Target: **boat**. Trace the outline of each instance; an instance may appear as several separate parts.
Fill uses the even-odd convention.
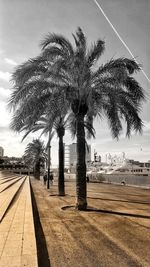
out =
[[[88,169],[87,174],[88,177],[89,175],[90,181],[94,181],[106,183],[110,183],[127,185],[142,186],[146,186],[150,189],[150,163],[145,164],[143,163],[140,165],[133,164],[127,161],[120,164],[109,164],[103,163],[95,165]]]

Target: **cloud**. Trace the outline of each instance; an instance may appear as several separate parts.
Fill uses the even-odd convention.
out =
[[[9,82],[11,78],[11,74],[8,72],[6,72],[0,71],[0,80],[3,80]]]
[[[11,91],[8,89],[6,89],[2,87],[0,87],[0,101],[2,101],[6,102],[7,101],[9,96],[10,96]]]
[[[4,58],[5,62],[11,65],[16,66],[17,64],[13,59],[5,58],[5,60]]]
[[[7,110],[7,103],[3,102],[1,102],[0,105],[0,116],[1,114],[0,119],[0,126],[8,126],[10,122],[10,117],[11,117],[9,112]]]
[[[7,126],[0,126],[0,131],[1,133],[9,130],[9,127]]]
[[[4,49],[3,51],[0,47],[0,55],[3,55],[4,53]]]

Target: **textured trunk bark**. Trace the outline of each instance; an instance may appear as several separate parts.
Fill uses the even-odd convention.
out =
[[[84,120],[84,115],[79,114],[78,116],[77,114],[77,156],[76,175],[76,191],[77,197],[76,208],[79,210],[86,210],[87,206],[87,196],[86,177],[86,168],[85,157],[86,153],[85,148],[85,139]]]
[[[50,187],[50,159],[51,161],[50,156],[51,150],[50,141],[50,137],[49,135],[48,149],[48,160],[47,165],[48,171],[47,184],[47,189],[51,188]],[[50,131],[49,134],[50,136]]]
[[[39,162],[35,164],[34,173],[35,178],[39,180],[40,180],[40,162]]]
[[[59,196],[65,196],[65,192],[64,179],[64,148],[63,139],[63,135],[59,135],[59,170],[58,185]]]

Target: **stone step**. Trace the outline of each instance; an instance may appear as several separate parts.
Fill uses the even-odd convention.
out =
[[[4,184],[19,178],[19,177],[14,176],[12,177],[6,178],[2,180],[0,180],[0,187],[2,183],[3,184]]]
[[[38,267],[37,253],[35,233],[33,216],[30,186],[29,177],[27,177],[21,188],[18,192],[10,208],[6,214],[0,225],[0,266],[3,267],[9,266],[14,267],[24,267],[22,266],[31,267]],[[6,193],[6,191],[3,192]]]
[[[19,176],[21,177],[17,177],[3,184],[0,184],[0,193],[1,193],[7,189],[20,180],[24,179],[23,178],[23,176]]]
[[[25,176],[24,178],[20,179],[15,183],[14,183],[4,191],[0,193],[0,222],[1,222],[4,216],[12,202],[20,188],[23,184],[26,178]]]
[[[0,181],[1,181],[13,178],[14,177],[21,176],[19,174],[9,173],[10,174],[6,174],[2,176],[0,176]]]

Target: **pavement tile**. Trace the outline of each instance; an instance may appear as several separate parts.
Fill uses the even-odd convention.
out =
[[[13,239],[15,240],[9,239],[7,238],[5,245],[5,247],[19,247],[17,246],[22,247],[22,242],[23,242],[22,238],[18,239]]]
[[[21,267],[23,266],[24,267],[32,267],[30,266],[34,267],[38,267],[37,256],[35,255],[23,255],[21,258]]]
[[[16,256],[20,256],[21,254],[21,246],[20,245],[15,243],[15,246],[13,245],[14,246],[10,245],[6,246],[5,244],[4,249],[2,254],[2,258],[4,256],[14,256],[12,257]]]
[[[10,232],[7,238],[7,240],[14,241],[22,240],[23,238],[23,233],[19,234],[21,233],[13,235],[15,234],[11,232]]]
[[[2,232],[6,233],[7,229],[9,229],[10,225],[11,224],[8,223],[4,224],[0,224],[0,233],[4,233]]]
[[[25,254],[31,255],[36,254],[36,248],[28,247],[24,247],[22,253],[22,255],[27,255]]]
[[[19,257],[13,256],[9,257],[11,256],[3,256],[5,257],[1,257],[0,266],[2,267],[23,267],[23,265],[21,266],[21,258]]]

